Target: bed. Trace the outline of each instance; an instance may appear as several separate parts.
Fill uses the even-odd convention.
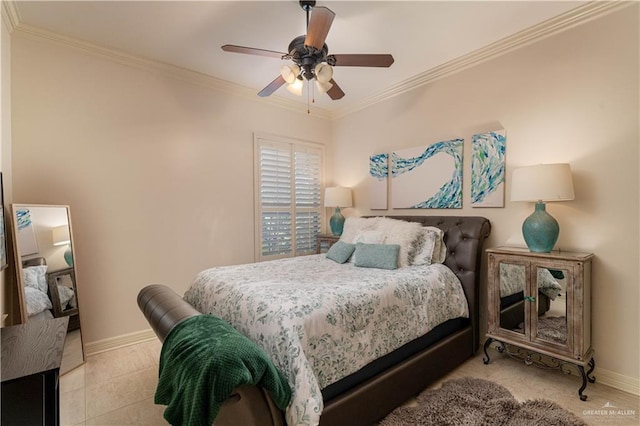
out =
[[[22,264],[22,273],[24,286],[25,302],[26,309],[29,320],[42,320],[54,318],[54,312],[63,311],[69,309],[75,309],[77,305],[74,290],[68,287],[49,282],[48,275],[48,266],[45,258],[41,257],[37,257],[28,260],[24,260]],[[59,308],[55,310],[54,303],[59,303]]]
[[[441,265],[435,265],[429,269],[452,275],[461,286],[465,315],[458,314],[433,328],[427,333],[402,344],[390,353],[376,353],[377,348],[367,354],[366,363],[344,377],[333,376],[329,373],[318,374],[317,380],[322,391],[320,424],[334,425],[345,424],[370,424],[376,422],[393,409],[424,389],[428,384],[450,371],[474,354],[479,345],[478,312],[478,298],[482,245],[490,230],[490,224],[486,219],[478,217],[436,216],[402,216],[393,218],[408,222],[414,222],[426,227],[436,227],[443,231],[446,254]],[[223,406],[215,425],[285,425],[285,414],[275,406],[266,392],[254,386],[244,386],[235,390]],[[141,290],[138,299],[139,306],[159,338],[163,341],[171,329],[186,318],[201,314],[166,286],[152,285]],[[209,280],[211,275],[227,274],[226,267],[200,273],[185,297],[204,311],[208,310],[195,296],[200,293],[196,283]],[[223,318],[234,324],[233,311],[248,309],[246,304],[220,313]],[[403,274],[411,276],[419,272],[414,266],[396,270],[392,275],[396,278]],[[361,322],[370,315],[353,315],[351,323]],[[313,255],[303,261],[320,267]],[[363,282],[369,282],[369,272],[362,268]],[[341,276],[355,266],[346,264],[340,272]],[[237,327],[248,334],[253,333],[237,321]],[[240,267],[250,274],[255,264]],[[288,263],[281,260],[278,269]],[[312,414],[309,423],[317,423]],[[406,282],[398,278],[400,287]],[[293,417],[288,413],[289,423]],[[281,360],[275,359],[275,365]],[[369,360],[371,354],[375,359]]]

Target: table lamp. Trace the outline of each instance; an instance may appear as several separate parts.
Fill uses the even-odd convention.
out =
[[[67,245],[67,248],[64,253],[64,258],[66,263],[71,267],[73,266],[73,259],[71,247],[71,241],[69,229],[69,225],[63,225],[52,228],[52,233],[53,245],[56,246]]]
[[[557,241],[559,233],[559,224],[546,210],[545,201],[565,201],[574,199],[574,193],[570,164],[540,164],[532,166],[518,168],[513,171],[511,183],[511,201],[522,201],[535,202],[535,210],[524,222],[522,226],[523,237],[530,251],[534,252],[547,253],[551,251]]]
[[[345,217],[341,214],[340,207],[352,207],[352,199],[351,188],[337,187],[326,188],[324,202],[325,207],[335,207],[335,210],[330,219],[330,228],[333,235],[338,236],[342,234],[344,225]]]

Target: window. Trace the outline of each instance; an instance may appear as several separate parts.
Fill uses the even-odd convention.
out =
[[[256,259],[260,261],[315,253],[317,234],[321,232],[324,215],[322,199],[324,151],[321,145],[271,136],[256,135],[254,144],[255,180]]]

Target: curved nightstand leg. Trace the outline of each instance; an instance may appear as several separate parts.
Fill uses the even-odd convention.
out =
[[[595,383],[596,379],[595,376],[591,376],[591,373],[594,371],[595,367],[595,359],[593,358],[591,358],[588,364],[590,368],[589,369],[586,373],[587,379],[588,379],[590,383]]]
[[[581,375],[582,379],[582,385],[578,391],[579,397],[581,401],[586,401],[587,399],[587,395],[583,395],[583,391],[584,391],[587,385],[587,374],[586,374],[583,366],[579,365],[577,367]]]
[[[491,343],[494,339],[490,337],[485,341],[483,348],[485,356],[483,359],[484,364],[488,364],[490,361],[490,359],[487,350]]]

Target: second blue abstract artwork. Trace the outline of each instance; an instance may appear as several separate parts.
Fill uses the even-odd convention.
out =
[[[506,138],[504,129],[473,135],[472,140],[471,191],[471,203],[472,207],[504,207],[505,165],[505,158]]]

